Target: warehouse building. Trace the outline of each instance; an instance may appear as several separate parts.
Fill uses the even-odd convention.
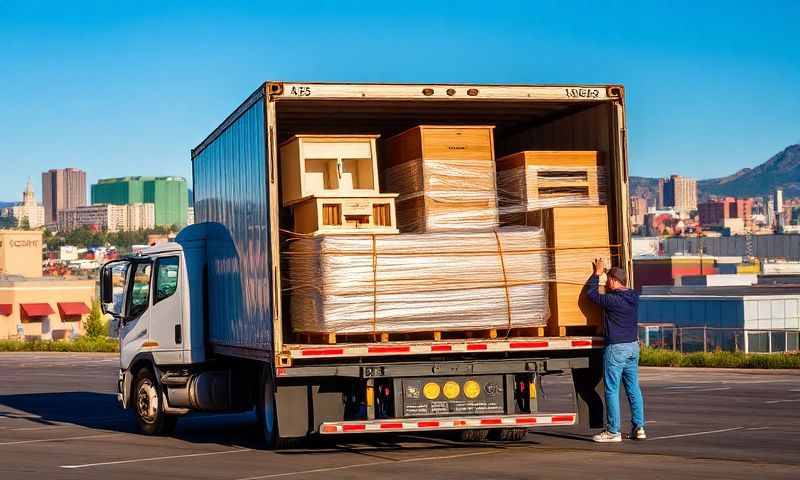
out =
[[[718,338],[705,338],[706,345],[718,345],[721,349],[731,351],[736,350],[748,352],[793,351],[798,350],[798,333],[800,329],[800,288],[793,286],[755,286],[714,287],[694,286],[664,287],[646,287],[640,297],[639,314],[640,325],[672,325],[678,328],[707,327],[711,330],[698,329],[704,336],[713,335]]]
[[[185,226],[187,221],[188,197],[187,183],[184,178],[175,176],[169,177],[151,177],[134,176],[99,180],[97,184],[91,185],[91,200],[93,204],[104,204],[123,205],[141,203],[154,203],[155,225],[160,226],[169,226],[174,225]]]

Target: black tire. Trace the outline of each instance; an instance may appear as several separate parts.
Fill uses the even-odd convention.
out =
[[[297,446],[304,439],[286,438],[280,436],[279,431],[277,417],[272,370],[271,365],[266,365],[262,372],[256,408],[257,417],[265,448],[270,449],[283,449]]]
[[[167,435],[174,432],[177,422],[177,416],[167,415],[164,411],[162,401],[162,392],[161,387],[151,369],[146,367],[138,370],[134,378],[132,396],[132,406],[140,432],[149,435]]]
[[[463,430],[459,432],[458,437],[459,441],[472,442],[483,442],[487,440],[489,435],[489,429],[475,429],[471,430]]]
[[[490,438],[494,440],[500,441],[515,442],[523,440],[526,436],[529,431],[525,428],[506,428],[502,429],[497,429],[493,430],[490,434]]]

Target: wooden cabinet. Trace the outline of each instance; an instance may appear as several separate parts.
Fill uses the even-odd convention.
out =
[[[602,159],[597,151],[524,151],[497,159],[497,188],[503,223],[518,223],[519,213],[536,209],[560,206],[597,205],[604,204],[606,200],[607,184]]]
[[[281,179],[282,202],[285,207],[313,195],[324,194],[334,194],[342,196],[361,196],[372,193],[378,194],[378,178],[376,152],[376,140],[379,135],[296,135],[280,145]]]
[[[602,326],[601,309],[588,299],[586,284],[592,273],[592,261],[596,258],[603,258],[608,266],[612,266],[607,206],[586,206],[582,207],[557,207],[528,212],[528,224],[544,228],[548,246],[551,250],[552,266],[552,280],[549,294],[551,315],[549,329],[551,334],[564,336],[566,327],[594,327],[598,329]]]
[[[400,230],[406,232],[429,232],[495,228],[498,223],[492,126],[423,126],[413,128],[381,142],[381,164],[384,190],[399,193],[397,211]]]

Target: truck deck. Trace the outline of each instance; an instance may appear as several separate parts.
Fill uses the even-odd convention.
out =
[[[603,338],[594,336],[571,336],[567,337],[518,337],[491,339],[462,339],[431,342],[416,341],[384,343],[347,343],[323,346],[308,344],[284,344],[284,350],[278,357],[280,366],[290,367],[293,361],[353,357],[409,356],[438,354],[439,355],[490,352],[530,352],[550,350],[582,350],[600,348],[604,345]]]

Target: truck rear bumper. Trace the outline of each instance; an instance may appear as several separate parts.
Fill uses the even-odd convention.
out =
[[[473,417],[447,417],[400,419],[388,419],[365,421],[323,422],[318,429],[321,434],[340,434],[413,431],[461,430],[470,429],[505,428],[528,428],[540,426],[567,426],[576,424],[577,415],[573,413],[562,413],[552,414],[537,413],[533,414],[496,416],[498,415]]]

